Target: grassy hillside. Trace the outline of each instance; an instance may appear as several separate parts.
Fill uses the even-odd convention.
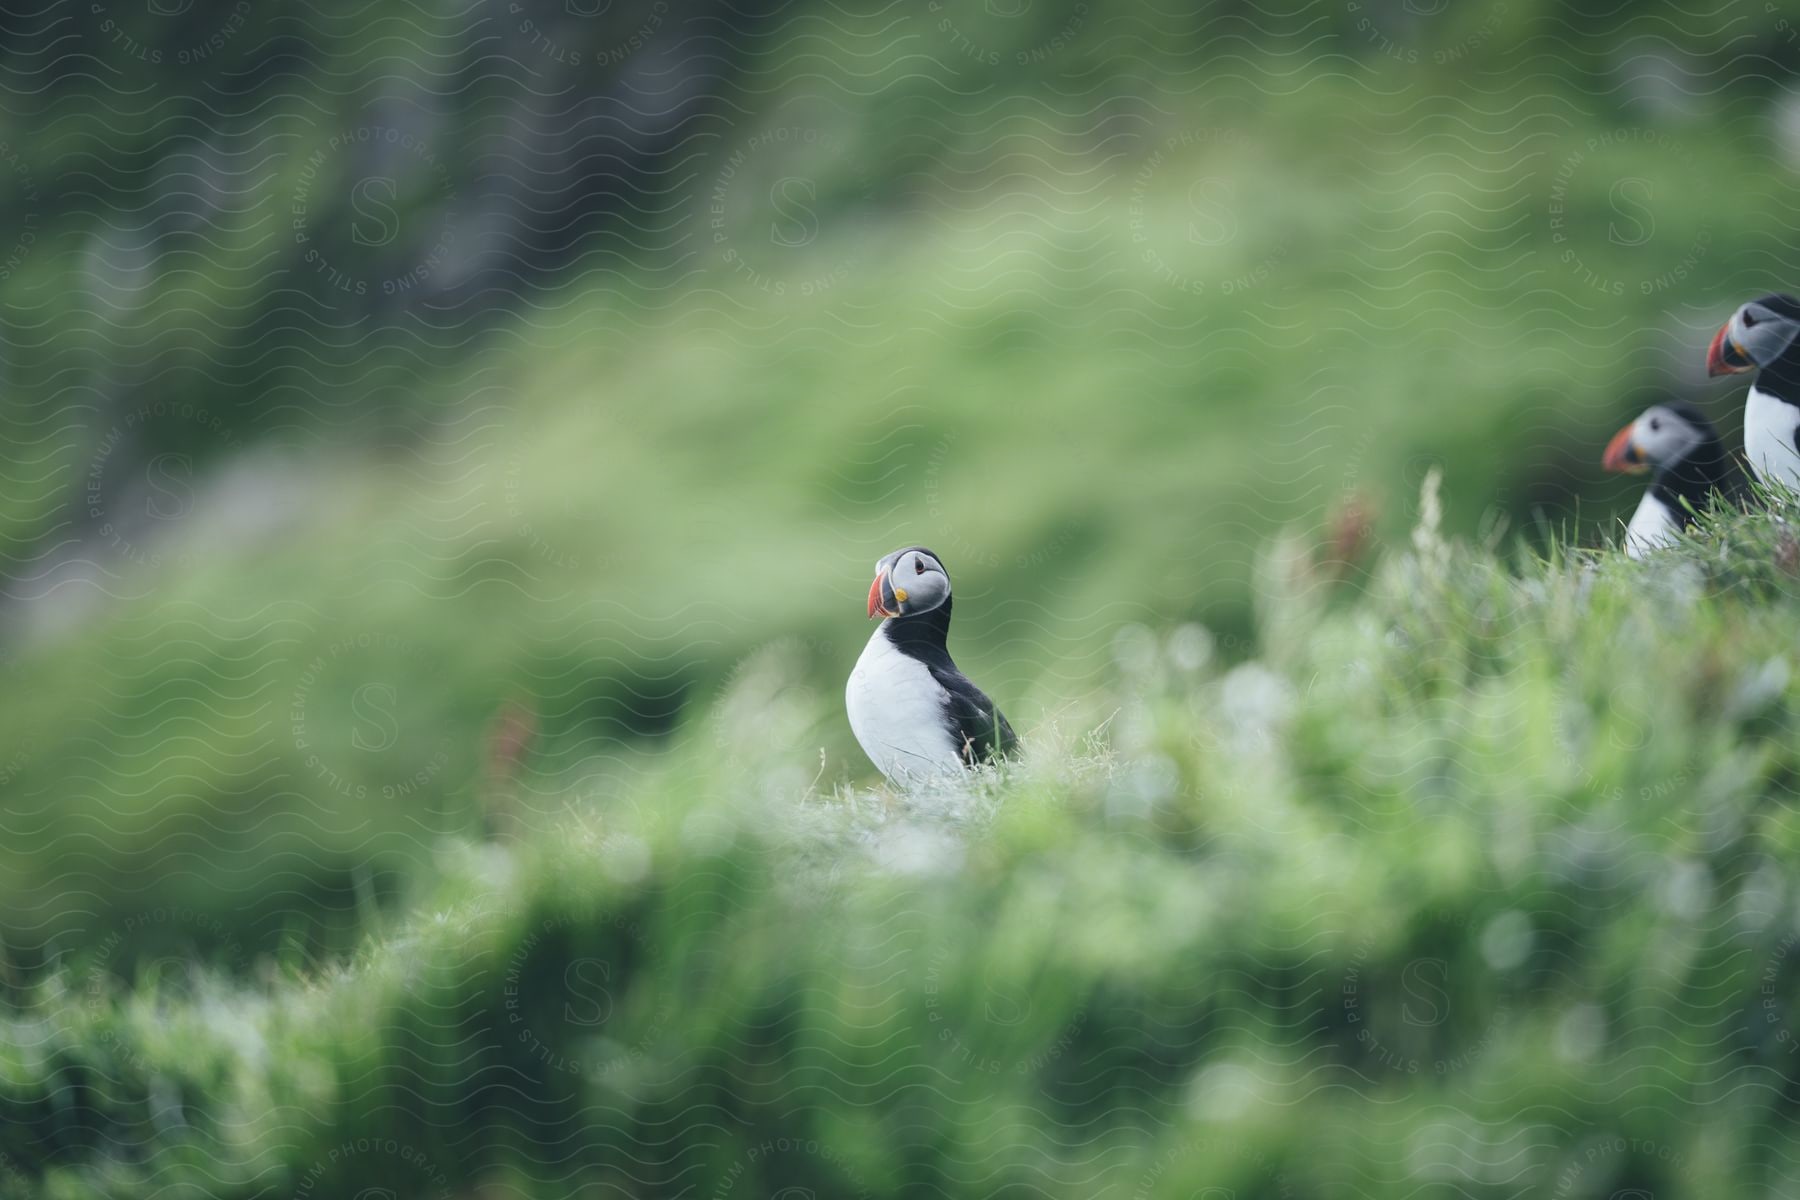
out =
[[[318,1197],[376,1185],[406,1196],[736,1196],[804,1187],[821,1196],[1237,1196],[1678,1197],[1775,1195],[1794,1171],[1798,1025],[1795,659],[1800,557],[1789,514],[1723,517],[1692,544],[1639,565],[1612,555],[1513,556],[1444,538],[1430,483],[1418,527],[1353,589],[1291,541],[1261,555],[1254,656],[1231,666],[1199,626],[1126,627],[1108,647],[1104,686],[1035,727],[1025,762],[962,790],[908,797],[833,785],[814,748],[832,698],[813,691],[800,645],[754,655],[708,717],[685,722],[671,751],[602,797],[571,796],[556,833],[479,842],[451,834],[427,839],[432,881],[414,912],[379,929],[348,965],[321,971],[275,954],[236,965],[188,951],[122,970],[104,945],[73,958],[8,1014],[0,1044],[0,1144],[12,1181],[43,1175],[46,1196]],[[193,913],[150,910],[143,918],[196,942]]]
[[[1778,5],[1346,2],[1342,5],[974,0],[896,4],[513,0],[504,5],[104,3],[0,13],[0,1109],[0,1197],[640,1197],[1047,1196],[1592,1197],[1783,1194],[1795,1155],[1794,514],[1732,518],[1656,565],[1592,555],[1640,492],[1597,468],[1606,436],[1653,400],[1697,399],[1734,438],[1743,382],[1701,379],[1705,341],[1736,302],[1795,280],[1800,42]],[[876,556],[914,541],[935,547],[957,580],[953,652],[1026,736],[1027,760],[962,791],[903,797],[881,790],[843,721],[841,684],[870,630],[861,601]]]
[[[834,691],[866,634],[859,599],[873,558],[908,541],[934,546],[958,580],[958,658],[1030,729],[1099,680],[1120,625],[1204,620],[1236,659],[1249,630],[1255,547],[1284,524],[1317,530],[1353,502],[1380,538],[1404,534],[1425,465],[1448,465],[1456,529],[1600,527],[1613,515],[1576,502],[1611,495],[1594,462],[1608,432],[1655,397],[1693,388],[1706,335],[1731,301],[1774,285],[1796,208],[1793,175],[1770,170],[1776,118],[1761,97],[1724,96],[1705,121],[1655,123],[1682,155],[1638,139],[1590,152],[1616,124],[1530,82],[1460,92],[1453,80],[1321,77],[1267,110],[1194,99],[1167,111],[1125,110],[1092,137],[1083,105],[1060,111],[1036,94],[997,94],[981,116],[940,117],[936,166],[909,178],[903,204],[849,206],[807,244],[745,268],[703,238],[659,269],[573,280],[454,356],[371,341],[356,385],[322,418],[335,375],[235,394],[232,421],[180,398],[99,417],[94,447],[65,447],[109,537],[71,541],[65,529],[16,574],[0,744],[10,822],[0,927],[26,958],[99,939],[137,905],[187,903],[217,914],[232,937],[265,949],[288,937],[340,949],[354,938],[358,904],[388,902],[428,863],[435,836],[474,833],[486,818],[485,738],[504,705],[528,706],[537,726],[520,800],[538,825],[571,793],[603,789],[762,645],[799,642],[809,688]],[[1608,196],[1619,177],[1649,180],[1657,195],[1655,238],[1627,251],[1614,242]],[[840,720],[821,721],[830,783],[867,778]],[[141,443],[197,430],[225,448],[136,463]],[[1676,288],[1639,287],[1704,239],[1708,251]],[[694,171],[717,180],[751,131],[708,148]],[[771,213],[728,205],[727,243]],[[1238,189],[1224,209],[1192,191],[1212,178]],[[830,195],[861,168],[832,159],[820,186]],[[686,222],[711,230],[709,190],[697,189]],[[404,411],[353,399],[404,392]],[[55,354],[92,357],[79,337]],[[1731,117],[1732,139],[1704,133]]]

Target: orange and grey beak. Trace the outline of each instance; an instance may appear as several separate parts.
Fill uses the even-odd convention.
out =
[[[1716,334],[1709,347],[1707,358],[1707,372],[1709,376],[1740,373],[1753,369],[1756,364],[1737,342],[1730,335],[1729,320]]]
[[[879,617],[895,617],[901,615],[900,610],[907,596],[903,589],[896,589],[891,586],[887,572],[883,570],[878,572],[871,586],[868,597],[868,616],[872,619]]]
[[[1623,428],[1611,439],[1605,451],[1602,461],[1603,468],[1609,472],[1639,474],[1649,470],[1648,466],[1633,440],[1634,423]]]

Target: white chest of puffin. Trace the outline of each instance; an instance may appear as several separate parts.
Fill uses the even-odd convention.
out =
[[[1800,301],[1786,295],[1771,295],[1743,304],[1714,337],[1708,351],[1707,368],[1710,376],[1757,371],[1746,402],[1744,439],[1746,456],[1759,480],[1800,492],[1800,351],[1795,348],[1800,336]]]
[[[1800,490],[1800,406],[1753,385],[1747,397],[1745,412],[1745,453],[1759,479],[1782,484],[1795,491]]]
[[[1608,471],[1637,474],[1652,471],[1651,481],[1625,532],[1624,548],[1633,559],[1674,543],[1679,532],[1693,523],[1694,514],[1703,510],[1714,494],[1735,500],[1741,497],[1741,476],[1713,425],[1697,407],[1681,402],[1672,401],[1651,407],[1612,438],[1601,461]]]
[[[882,619],[850,675],[845,694],[847,717],[859,744],[880,772],[895,785],[955,775],[981,763],[1009,754],[1016,745],[1016,735],[992,701],[957,669],[946,648],[951,614],[950,580],[939,559],[924,547],[908,547],[885,556],[877,564],[868,599],[868,617]]]

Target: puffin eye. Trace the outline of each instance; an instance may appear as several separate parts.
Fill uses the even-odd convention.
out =
[[[1661,427],[1661,423],[1659,419],[1654,418],[1650,421],[1649,426],[1652,431],[1659,431]]]
[[[1759,322],[1750,310],[1746,309],[1743,314],[1742,321],[1744,328],[1748,329],[1753,327]]]
[[[925,573],[925,566],[922,558],[915,558],[915,575]]]

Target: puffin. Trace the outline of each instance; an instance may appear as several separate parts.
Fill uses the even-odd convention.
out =
[[[1715,492],[1732,500],[1740,499],[1741,475],[1710,420],[1695,406],[1681,401],[1668,401],[1651,407],[1611,438],[1601,462],[1606,471],[1636,474],[1652,472],[1648,487],[1625,532],[1625,550],[1634,559],[1675,542],[1677,533],[1694,524],[1694,514],[1702,510]]]
[[[878,560],[868,595],[867,616],[882,619],[849,676],[844,697],[849,723],[863,750],[881,773],[897,786],[952,775],[1010,755],[1018,743],[1012,728],[990,698],[957,669],[946,648],[952,610],[950,578],[939,557],[920,545],[894,551]]]
[[[1714,336],[1707,352],[1707,372],[1711,376],[1757,371],[1746,401],[1744,441],[1746,458],[1760,481],[1800,491],[1800,353],[1794,349],[1800,330],[1800,299],[1775,293],[1743,304]]]

